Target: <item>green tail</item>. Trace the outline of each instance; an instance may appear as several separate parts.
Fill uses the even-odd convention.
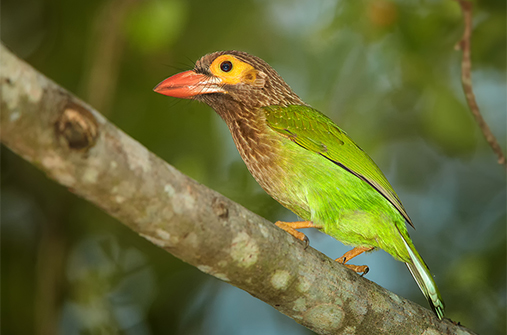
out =
[[[444,319],[444,303],[434,280],[427,266],[424,261],[412,245],[408,243],[400,232],[401,236],[410,256],[412,263],[405,263],[410,271],[413,277],[435,313],[439,319]]]

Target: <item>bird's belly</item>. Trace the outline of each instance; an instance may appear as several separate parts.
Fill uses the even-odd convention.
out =
[[[290,164],[290,159],[284,158],[285,154],[279,143],[262,138],[255,145],[245,149],[245,146],[241,146],[237,145],[238,150],[249,171],[261,187],[273,198],[287,208],[305,220],[309,220],[310,216],[310,211],[305,194],[306,185],[301,183],[304,179],[301,171]]]
[[[302,178],[289,169],[276,163],[276,160],[246,160],[244,159],[249,170],[252,175],[263,189],[273,198],[285,207],[289,209],[305,220],[309,220],[310,216],[310,212],[305,194],[305,185],[300,184]]]

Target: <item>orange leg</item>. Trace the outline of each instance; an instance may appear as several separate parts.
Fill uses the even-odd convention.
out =
[[[336,259],[336,261],[342,264],[348,268],[358,273],[362,273],[361,276],[364,276],[369,270],[368,266],[365,265],[359,266],[358,265],[344,264],[348,261],[364,252],[366,252],[370,251],[374,249],[374,247],[355,247],[355,248],[347,252],[341,257]]]
[[[296,230],[297,229],[310,228],[321,228],[321,226],[314,225],[311,221],[307,221],[287,222],[278,221],[274,224],[276,225],[296,238],[306,243],[305,249],[309,244],[309,241],[307,236],[304,234]]]

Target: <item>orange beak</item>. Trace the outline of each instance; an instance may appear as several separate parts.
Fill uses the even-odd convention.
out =
[[[164,80],[156,86],[153,90],[158,93],[173,97],[189,99],[194,96],[209,93],[227,93],[221,86],[221,79],[216,77],[212,77],[202,74],[194,73],[196,72],[190,70],[172,76]]]

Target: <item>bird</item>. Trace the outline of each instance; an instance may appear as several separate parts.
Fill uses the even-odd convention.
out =
[[[195,100],[207,104],[225,121],[239,153],[253,177],[270,196],[297,215],[303,221],[289,222],[277,221],[276,225],[308,245],[307,236],[296,229],[315,228],[354,248],[335,260],[358,273],[366,274],[368,267],[346,263],[362,253],[378,249],[384,250],[396,259],[405,263],[435,314],[441,320],[445,316],[443,299],[428,267],[414,246],[408,232],[407,225],[414,226],[395,191],[374,161],[339,127],[329,118],[303,101],[271,66],[262,59],[241,51],[229,50],[206,54],[195,63],[194,69],[176,74],[162,81],[154,88],[155,92],[172,97]]]

